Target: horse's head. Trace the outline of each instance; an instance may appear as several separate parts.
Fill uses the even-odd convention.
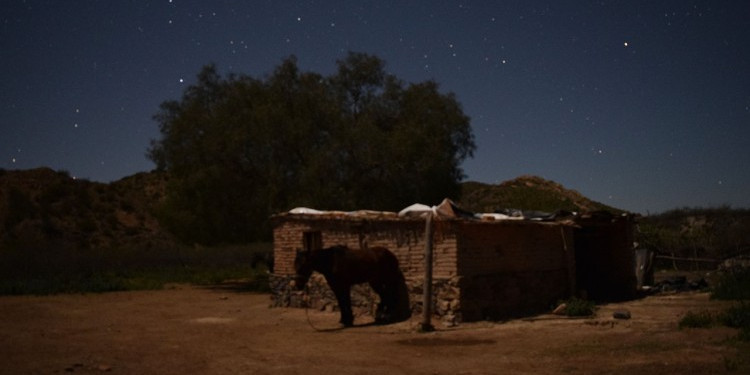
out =
[[[295,271],[295,286],[297,290],[303,290],[311,275],[313,270],[312,259],[310,251],[297,251],[294,263]]]

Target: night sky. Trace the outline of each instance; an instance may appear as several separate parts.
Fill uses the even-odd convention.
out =
[[[351,51],[373,54],[386,61],[386,71],[410,83],[434,79],[444,93],[453,92],[471,121],[478,149],[474,157],[462,165],[469,180],[495,184],[527,173],[551,179],[590,198],[612,206],[646,214],[684,207],[750,206],[750,1],[372,1],[123,1],[6,1],[0,5],[0,86],[0,169],[27,169],[46,166],[94,181],[108,182],[155,167],[145,156],[151,140],[161,137],[153,117],[162,101],[179,98],[205,64],[216,63],[221,74],[240,73],[260,78],[267,76],[285,57],[296,55],[301,70],[333,74],[336,61]]]

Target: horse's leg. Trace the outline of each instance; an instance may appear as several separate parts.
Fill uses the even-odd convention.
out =
[[[387,320],[386,311],[390,303],[387,300],[387,289],[385,284],[377,282],[370,282],[369,285],[375,292],[379,297],[379,302],[376,309],[375,318],[376,323],[381,323]]]
[[[348,327],[353,325],[353,319],[354,321],[351,304],[350,286],[337,286],[333,290],[338,302],[341,314],[340,323]]]
[[[385,317],[389,323],[393,322],[397,320],[398,308],[398,291],[397,284],[392,281],[387,284],[383,298],[384,302],[384,306],[387,313]]]
[[[403,276],[399,271],[395,271],[388,279],[383,286],[384,292],[381,296],[384,312],[383,321],[389,323],[400,322],[408,319],[411,315],[409,304],[408,290]]]

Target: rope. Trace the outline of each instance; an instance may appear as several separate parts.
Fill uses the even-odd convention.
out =
[[[305,301],[305,312],[306,318],[308,325],[316,331],[319,332],[329,332],[331,331],[340,329],[341,328],[331,329],[322,329],[315,326],[312,322],[310,318],[309,313],[310,304],[309,302],[310,298],[309,287],[310,283],[308,279],[308,283],[305,286],[305,287],[304,291],[307,298],[307,301]]]

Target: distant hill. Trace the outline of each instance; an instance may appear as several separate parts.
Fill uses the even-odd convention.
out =
[[[43,248],[52,250],[126,248],[130,246],[157,247],[173,243],[172,236],[160,227],[152,212],[165,195],[166,176],[155,173],[141,173],[107,184],[71,178],[67,172],[56,172],[46,167],[31,170],[15,171],[0,170],[0,244],[18,249],[38,249]]]
[[[558,183],[535,176],[526,175],[495,185],[476,182],[463,182],[462,187],[462,194],[460,202],[461,207],[474,212],[493,212],[497,210],[506,208],[552,212],[563,210],[578,212],[588,212],[604,210],[614,213],[621,213],[625,211],[590,200],[574,190],[566,189]]]
[[[158,249],[176,244],[173,236],[161,226],[156,218],[156,211],[166,195],[167,175],[154,172],[144,172],[107,184],[71,178],[68,172],[40,168],[20,171],[0,170],[0,247],[31,250],[70,251],[78,249],[127,249],[135,247],[142,249]],[[590,200],[575,191],[566,189],[557,183],[533,176],[523,176],[495,185],[471,182],[462,183],[463,195],[459,203],[463,208],[476,212],[492,212],[498,209],[507,208],[553,212],[561,209],[582,212],[601,210],[622,211]]]

